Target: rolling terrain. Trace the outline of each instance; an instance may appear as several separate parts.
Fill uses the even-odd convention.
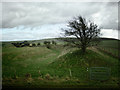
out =
[[[42,87],[115,87],[115,88],[119,86],[118,78],[118,58],[114,57],[114,56],[118,55],[118,46],[117,40],[110,40],[102,39],[102,40],[97,47],[89,47],[87,48],[87,52],[84,56],[84,53],[83,55],[80,49],[66,45],[67,44],[63,41],[59,39],[52,39],[53,40],[57,42],[57,45],[52,45],[54,44],[49,45],[52,47],[48,48],[42,43],[46,40],[33,41],[27,41],[30,43],[36,43],[40,42],[41,44],[40,46],[32,47],[27,46],[25,47],[16,47],[10,43],[14,43],[12,42],[3,42],[2,45],[2,67],[3,87],[10,87],[8,86],[15,87],[22,87],[26,88],[35,87],[37,88]],[[92,67],[106,67],[110,68],[111,72],[111,75],[109,79],[104,81],[92,80],[90,78],[90,68]],[[111,53],[106,53],[105,49],[109,51],[106,51]],[[47,41],[51,41],[51,39],[48,39]],[[111,54],[112,52],[113,56]]]

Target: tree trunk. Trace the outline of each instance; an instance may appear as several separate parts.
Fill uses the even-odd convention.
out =
[[[87,52],[86,51],[86,46],[84,45],[83,44],[82,48],[81,48],[83,53]]]

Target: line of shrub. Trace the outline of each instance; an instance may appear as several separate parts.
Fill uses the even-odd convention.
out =
[[[30,43],[26,41],[22,42],[18,43],[20,42],[14,43],[10,43],[12,44],[16,47],[27,47],[25,46],[33,47],[40,46],[40,43]]]

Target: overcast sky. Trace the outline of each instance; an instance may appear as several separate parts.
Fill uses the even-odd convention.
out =
[[[27,3],[29,2],[19,3],[15,2],[17,3],[5,2],[7,3],[2,3],[2,14],[1,13],[2,17],[2,40],[26,40],[36,39],[51,38],[58,37],[60,36],[61,28],[67,27],[66,26],[67,22],[76,16],[81,15],[87,19],[93,21],[99,26],[103,29],[101,31],[103,35],[103,37],[105,37],[118,38],[117,34],[118,26],[118,3],[116,2],[73,2],[38,2],[32,3],[34,2]]]

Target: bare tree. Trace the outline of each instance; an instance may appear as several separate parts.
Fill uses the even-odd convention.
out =
[[[83,53],[87,52],[86,51],[86,49],[90,44],[90,43],[98,38],[99,38],[100,30],[97,25],[90,21],[87,22],[87,20],[81,16],[77,16],[79,17],[76,17],[72,20],[68,22],[68,28],[67,29],[63,29],[65,33],[64,32],[65,36],[75,36],[77,38],[77,42],[72,40],[71,42],[75,44],[82,49]]]

